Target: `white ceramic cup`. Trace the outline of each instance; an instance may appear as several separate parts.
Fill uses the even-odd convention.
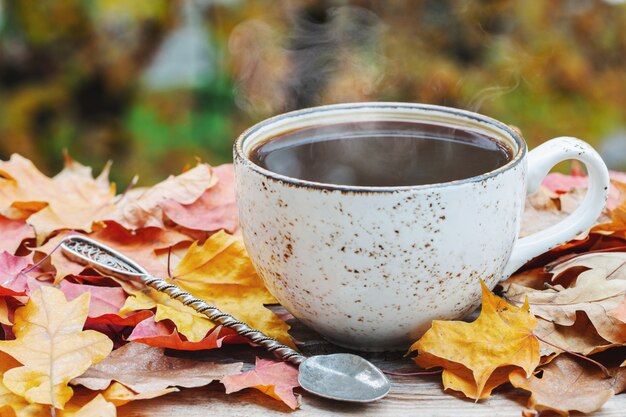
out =
[[[237,201],[242,232],[249,255],[269,290],[285,308],[301,321],[338,345],[368,351],[404,349],[428,329],[433,319],[459,319],[478,305],[481,297],[480,278],[491,288],[532,258],[571,239],[592,225],[602,210],[608,194],[609,180],[607,168],[598,154],[587,143],[571,137],[561,137],[548,141],[530,152],[520,134],[509,126],[483,115],[446,107],[404,103],[357,103],[326,106],[291,112],[263,121],[244,132],[236,142],[234,150]],[[395,121],[437,124],[478,133],[500,142],[512,150],[512,159],[503,166],[478,176],[451,182],[428,185],[388,187],[349,186],[318,183],[280,175],[254,164],[249,157],[255,146],[286,132],[313,126],[360,121]],[[558,224],[533,235],[517,239],[526,195],[537,190],[542,180],[556,163],[575,158],[585,164],[590,178],[587,194],[577,211]]]

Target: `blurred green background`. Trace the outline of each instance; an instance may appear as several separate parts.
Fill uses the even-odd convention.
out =
[[[0,158],[5,159],[16,151],[30,158],[49,175],[61,169],[63,148],[80,161],[100,169],[109,158],[114,161],[113,178],[123,187],[138,172],[144,184],[153,183],[198,158],[216,164],[231,160],[231,142],[245,128],[262,119],[289,110],[321,104],[350,101],[389,100],[441,104],[478,111],[519,127],[532,147],[554,136],[575,135],[596,145],[612,168],[626,170],[626,6],[619,0],[482,1],[474,0],[321,1],[201,0],[0,0]]]

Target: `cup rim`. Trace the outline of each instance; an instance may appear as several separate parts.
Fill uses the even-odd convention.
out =
[[[449,187],[463,184],[480,182],[496,176],[517,166],[524,158],[527,152],[527,145],[520,133],[511,127],[493,118],[477,113],[452,107],[428,104],[401,102],[357,102],[335,104],[306,108],[288,112],[266,119],[250,127],[240,134],[234,144],[234,154],[235,160],[261,175],[290,185],[332,191],[371,193],[383,193]],[[306,180],[279,174],[255,164],[246,154],[243,147],[246,140],[262,129],[287,119],[293,119],[311,114],[345,110],[364,110],[368,108],[379,109],[417,110],[425,113],[429,112],[446,114],[459,121],[463,120],[487,125],[503,132],[512,139],[517,147],[511,159],[505,164],[495,169],[479,175],[452,181],[428,184],[396,186],[362,186],[325,183]]]

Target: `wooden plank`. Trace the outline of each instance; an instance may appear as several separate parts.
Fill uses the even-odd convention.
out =
[[[375,403],[364,405],[341,403],[302,393],[302,407],[294,415],[301,417],[348,416],[352,415],[385,417],[440,416],[492,417],[519,416],[527,403],[528,393],[508,386],[495,389],[492,398],[475,403],[459,394],[443,391],[439,375],[406,377],[391,376],[392,389],[387,397]],[[214,383],[207,387],[188,389],[152,400],[134,402],[120,408],[118,416],[123,417],[203,417],[207,416],[228,417],[259,417],[284,415],[292,412],[287,406],[253,389],[226,395],[222,384]],[[177,355],[204,361],[224,362],[243,361],[246,368],[251,368],[256,356],[267,356],[261,350],[243,346],[232,346],[206,352],[172,352]],[[292,326],[291,334],[300,342],[303,353],[310,355],[345,351],[325,341],[315,333],[291,318],[289,322]],[[383,370],[410,372],[418,370],[412,361],[399,352],[362,354]],[[621,394],[612,398],[594,417],[624,417],[626,413],[626,395]],[[279,307],[273,307],[276,312],[283,315],[288,314]]]
[[[300,417],[350,416],[409,417],[443,416],[488,417],[520,416],[527,401],[527,395],[522,391],[509,388],[497,390],[492,398],[478,402],[461,398],[443,392],[438,377],[392,377],[393,385],[389,396],[375,403],[366,405],[350,405],[317,398],[310,395],[303,395],[301,408],[294,415]],[[173,416],[196,417],[216,416],[223,417],[258,417],[283,415],[292,411],[287,407],[252,389],[237,393],[226,395],[221,385],[215,383],[208,387],[185,390],[152,400],[134,402],[120,408],[119,417],[169,417]],[[619,395],[612,398],[594,417],[624,417],[626,410],[626,395]]]

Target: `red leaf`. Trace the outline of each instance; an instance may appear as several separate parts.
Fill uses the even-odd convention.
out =
[[[69,302],[86,292],[90,293],[90,300],[88,317],[87,321],[90,323],[97,323],[116,326],[134,326],[153,315],[152,312],[146,310],[137,312],[123,317],[118,314],[124,303],[127,297],[126,293],[119,287],[108,287],[77,284],[66,281],[62,281],[59,286]]]
[[[2,237],[0,240],[0,252],[5,251],[13,255],[23,241],[28,238],[35,238],[34,231],[31,226],[27,224],[25,220],[14,220],[0,215],[0,236]]]
[[[233,234],[238,228],[238,219],[235,201],[234,182],[234,173],[232,164],[224,164],[212,169],[213,173],[218,179],[217,184],[207,190],[193,203],[184,205],[170,199],[162,203],[165,214],[174,222],[186,228],[205,231],[215,231],[223,229]]]
[[[70,301],[76,298],[86,292],[90,293],[89,312],[87,317],[97,317],[106,314],[117,314],[123,305],[126,299],[126,294],[121,287],[106,287],[86,285],[76,284],[66,281],[62,281],[59,286],[61,290],[66,295],[66,299]]]
[[[28,289],[27,276],[25,273],[21,272],[32,264],[32,256],[24,256],[26,257],[14,256],[7,252],[2,252],[0,255],[0,296],[15,296],[26,295]]]
[[[130,341],[143,343],[151,346],[190,351],[212,349],[221,347],[225,343],[239,342],[242,338],[235,334],[232,330],[226,329],[221,326],[217,326],[209,332],[205,338],[198,342],[189,342],[184,336],[179,334],[172,322],[166,321],[156,322],[152,316],[137,325],[128,339]]]
[[[563,194],[570,192],[573,188],[586,188],[588,185],[588,177],[584,175],[566,175],[559,173],[551,173],[546,176],[542,183],[543,186],[556,193]],[[607,208],[614,209],[617,205],[619,195],[619,191],[613,186],[611,186],[607,203]],[[614,181],[626,183],[626,173],[611,171],[610,174],[610,178]]]
[[[257,358],[255,369],[237,375],[227,376],[220,381],[225,385],[227,394],[239,391],[245,388],[254,388],[259,390],[265,394],[282,401],[294,410],[300,406],[299,396],[294,395],[293,389],[300,386],[298,382],[298,370],[285,362],[280,362]]]
[[[171,230],[157,228],[155,227],[143,228],[133,232],[126,229],[116,222],[108,221],[104,223],[105,227],[89,235],[89,237],[118,250],[140,264],[151,273],[157,276],[167,276],[167,265],[160,261],[156,254],[156,250],[170,247],[184,241],[191,241],[192,239],[181,233]]]

